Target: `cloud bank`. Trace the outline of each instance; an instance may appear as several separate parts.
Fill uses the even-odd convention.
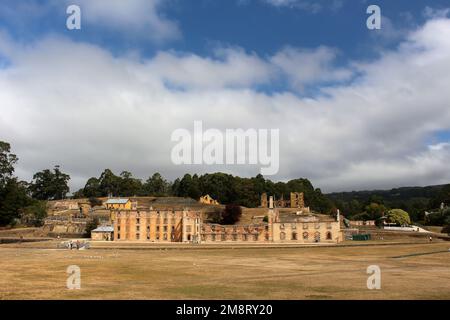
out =
[[[31,44],[17,43],[4,32],[0,33],[0,81],[0,138],[9,142],[20,159],[17,174],[28,180],[34,172],[58,164],[72,176],[72,190],[81,187],[89,176],[98,176],[103,169],[129,170],[143,179],[157,170],[172,179],[187,172],[212,172],[218,170],[246,176],[257,175],[260,167],[246,166],[213,167],[207,166],[175,166],[170,163],[171,133],[178,128],[192,129],[194,120],[202,120],[205,128],[280,128],[280,171],[275,181],[307,176],[316,185],[327,191],[448,183],[450,176],[448,161],[450,154],[450,144],[433,140],[437,132],[450,130],[450,18],[436,17],[408,35],[397,49],[384,52],[376,61],[352,61],[347,68],[336,67],[333,62],[338,53],[334,48],[322,47],[311,49],[287,47],[271,56],[263,57],[239,48],[218,48],[213,57],[205,57],[186,52],[161,51],[151,58],[145,58],[132,54],[116,55],[96,45],[77,42],[58,36],[48,36]],[[286,81],[290,90],[268,91],[261,88]],[[310,84],[318,86],[318,95],[304,96],[301,90]]]

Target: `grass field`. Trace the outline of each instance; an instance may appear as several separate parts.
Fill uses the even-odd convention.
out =
[[[430,244],[416,244],[344,247],[274,248],[228,248],[143,250],[93,249],[82,251],[59,250],[17,245],[0,245],[0,299],[7,299],[450,299],[450,251],[423,255],[411,255],[449,250],[450,243],[441,242]],[[66,286],[66,268],[70,265],[78,265],[81,269],[81,290],[68,290]],[[366,284],[368,276],[366,270],[369,265],[377,265],[381,268],[382,290],[368,290]]]

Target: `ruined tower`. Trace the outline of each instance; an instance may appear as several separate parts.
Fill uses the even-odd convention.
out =
[[[264,208],[267,208],[268,206],[267,193],[263,193],[261,196],[261,204],[260,206]]]
[[[290,195],[290,204],[291,208],[304,208],[305,206],[304,200],[304,196],[303,192],[291,192]]]

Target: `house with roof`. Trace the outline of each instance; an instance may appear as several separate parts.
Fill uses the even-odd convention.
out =
[[[109,198],[105,203],[106,209],[121,210],[131,210],[132,208],[132,203],[130,199],[126,198]]]
[[[209,194],[200,197],[199,202],[203,204],[219,205],[219,202],[211,197]]]
[[[112,226],[101,226],[91,231],[91,239],[94,241],[112,241],[113,239],[114,227]]]

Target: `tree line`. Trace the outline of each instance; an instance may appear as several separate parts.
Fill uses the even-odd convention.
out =
[[[320,189],[315,189],[308,179],[296,179],[286,182],[273,182],[260,175],[250,178],[243,178],[223,173],[215,173],[199,175],[185,174],[182,178],[178,178],[171,182],[167,181],[160,173],[155,173],[143,182],[139,179],[132,176],[131,172],[125,171],[116,176],[110,169],[105,169],[97,179],[96,177],[89,178],[83,188],[74,193],[73,198],[85,198],[113,196],[117,197],[144,196],[166,196],[189,197],[197,200],[203,195],[209,195],[223,204],[236,204],[248,207],[255,207],[260,205],[261,194],[265,192],[274,196],[278,199],[282,197],[289,200],[290,192],[304,192],[305,202],[315,210],[323,212],[330,212],[333,207],[332,203],[323,195]]]
[[[303,178],[291,180],[287,182],[274,182],[260,175],[250,178],[243,178],[223,173],[216,173],[200,175],[185,174],[182,178],[178,178],[171,182],[167,180],[159,173],[154,173],[144,181],[135,177],[129,171],[124,171],[117,175],[111,169],[106,169],[97,177],[92,177],[87,180],[84,187],[74,193],[70,198],[92,198],[111,196],[118,197],[145,196],[166,196],[189,197],[197,200],[203,195],[208,194],[223,204],[231,204],[249,207],[259,206],[261,194],[265,192],[279,199],[283,197],[288,200],[291,192],[304,192],[305,201],[312,209],[320,212],[329,213],[333,208],[333,203],[323,195],[320,189],[315,189],[309,180]],[[41,224],[46,214],[46,201],[66,199],[70,191],[69,187],[70,175],[62,171],[58,164],[52,169],[45,169],[34,174],[30,182],[20,180],[14,175],[15,167],[18,161],[17,155],[11,153],[10,143],[0,142],[0,226],[11,225],[19,221],[27,221],[36,225]]]
[[[327,194],[327,196],[334,204],[338,208],[344,213],[346,217],[355,220],[376,220],[383,216],[393,208],[401,209],[408,213],[412,221],[428,225],[450,225],[450,184],[445,185],[441,185],[421,187],[405,187],[388,190],[361,191],[343,192]],[[425,212],[430,212],[426,216]]]
[[[223,173],[215,173],[199,175],[188,174],[169,182],[159,173],[154,173],[144,181],[135,177],[128,171],[124,171],[117,175],[110,169],[106,169],[97,177],[92,177],[87,180],[83,188],[73,193],[72,198],[87,198],[94,199],[100,197],[165,196],[189,197],[197,200],[203,195],[208,194],[223,204],[231,204],[249,207],[256,207],[260,205],[261,193],[272,195],[277,199],[283,198],[289,200],[290,192],[304,192],[305,204],[315,211],[332,215],[338,208],[345,217],[355,220],[377,220],[391,209],[398,208],[408,212],[412,220],[429,224],[450,225],[450,185],[393,189],[389,191],[370,191],[335,193],[326,195],[318,188],[314,188],[310,181],[304,178],[294,179],[287,182],[274,182],[260,175],[250,178],[244,178]],[[14,168],[18,161],[17,156],[11,153],[9,143],[0,141],[0,226],[9,225],[20,219],[39,226],[46,214],[46,201],[64,199],[69,196],[69,187],[70,175],[63,172],[58,165],[51,169],[46,169],[34,174],[31,182],[21,181],[14,175]],[[424,211],[435,210],[426,219]],[[443,210],[437,210],[441,203],[447,204]]]
[[[10,153],[10,144],[0,141],[0,226],[13,225],[20,219],[32,225],[40,225],[46,215],[46,205],[43,201],[33,198],[29,183],[19,180],[14,174],[15,166],[18,161],[17,155]]]

